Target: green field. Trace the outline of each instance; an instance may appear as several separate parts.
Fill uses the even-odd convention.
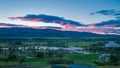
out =
[[[68,57],[74,60],[75,60],[75,64],[79,64],[88,65],[94,65],[93,61],[97,60],[100,55],[101,54],[90,54],[86,55],[82,54],[73,54],[71,55],[66,55],[66,57]]]
[[[71,55],[68,54],[68,55],[64,55],[64,57],[67,57],[67,58],[72,59],[74,60],[75,64],[83,64],[83,65],[94,65],[93,61],[99,58],[98,57],[99,57],[99,54],[89,54],[89,55],[84,55],[84,54],[71,54]],[[26,58],[24,64],[29,64],[29,63],[32,63],[30,65],[47,64],[51,58],[51,57],[50,58]],[[0,66],[4,65],[3,66],[7,64],[9,66],[9,65],[19,65],[19,61],[17,60],[13,62],[2,62],[2,61],[0,61]],[[0,59],[4,58],[4,57],[1,57]],[[54,57],[53,57],[54,58]],[[33,63],[33,64],[32,64]]]
[[[104,43],[108,41],[108,39],[105,39],[101,38],[103,39],[95,38],[88,38],[90,39],[84,38],[77,38],[79,39],[71,38],[64,38],[66,39],[62,38],[64,39],[58,38],[46,38],[48,39],[44,38],[21,38],[14,37],[10,37],[6,38],[0,38],[0,47],[15,46],[13,45],[17,46],[19,45],[15,43],[18,42],[19,42],[23,43],[18,46],[23,45],[27,46],[28,44],[28,46],[35,45],[50,46],[83,46],[84,47],[94,45],[92,44]]]

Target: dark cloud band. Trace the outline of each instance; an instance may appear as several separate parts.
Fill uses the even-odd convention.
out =
[[[100,23],[94,24],[97,26],[111,26],[109,25],[118,26],[119,28],[120,24],[120,20],[107,20],[109,21],[104,21]]]
[[[112,10],[103,10],[97,11],[93,13],[91,13],[91,15],[98,14],[107,15],[112,16],[118,19],[120,19],[120,10],[110,9]]]
[[[41,14],[39,15],[30,14],[28,15],[27,15],[23,17],[10,17],[10,19],[20,19],[24,21],[31,21],[38,22],[51,23],[63,24],[64,25],[68,24],[77,26],[81,26],[83,24],[81,24],[78,22],[77,22],[70,20],[65,19],[62,17],[54,16]]]

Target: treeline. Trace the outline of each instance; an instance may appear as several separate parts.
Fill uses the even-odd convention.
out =
[[[114,54],[119,54],[120,52],[120,47],[104,47],[104,45],[108,42],[100,42],[96,44],[93,44],[87,48],[90,52],[92,52],[97,53],[95,52],[99,53],[103,53]]]
[[[77,41],[75,42],[82,41],[86,41],[90,42],[97,41],[102,41],[100,40],[105,41],[113,41],[120,42],[119,38],[120,39],[119,35],[118,37],[91,37],[77,38],[57,38],[59,37],[53,38],[49,38],[43,37],[45,38],[40,37],[36,38],[38,37],[0,37],[0,41],[20,41],[18,42],[27,41],[39,41],[44,42],[42,41],[46,42],[51,41],[56,41],[54,42],[58,41],[62,41],[66,42]]]
[[[26,61],[24,60],[27,58],[50,58],[51,56],[51,59],[49,59],[48,63],[53,64],[57,64],[55,63],[62,64],[67,64],[74,63],[74,60],[69,59],[66,57],[63,56],[68,53],[66,50],[60,49],[56,50],[52,49],[47,49],[39,48],[39,46],[35,47],[37,46],[28,46],[30,47],[26,46],[20,48],[19,46],[10,46],[12,47],[2,48],[1,46],[0,51],[0,55],[2,56],[6,56],[6,58],[0,58],[0,61],[8,62],[9,61],[14,61],[12,62],[17,61],[21,64]]]
[[[84,38],[35,38],[31,37],[27,38],[19,38],[21,37],[17,38],[18,37],[14,38],[16,37],[12,38],[0,38],[0,46],[6,46],[1,44],[7,44],[7,46],[14,46],[15,44],[15,46],[19,44],[16,44],[16,41],[18,43],[19,42],[23,43],[19,45],[37,45],[50,46],[59,46],[57,47],[62,46],[62,47],[73,46],[85,46],[81,44],[83,44],[87,43],[88,47],[90,44],[90,46],[96,44],[98,44],[94,46],[96,46],[100,43],[104,42],[105,43],[109,41],[114,41],[118,43],[120,43],[119,38],[120,40],[119,36],[118,38],[98,38],[100,37],[92,38],[86,38],[88,37]],[[30,44],[25,44],[28,43]]]

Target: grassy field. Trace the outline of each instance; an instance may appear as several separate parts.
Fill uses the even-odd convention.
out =
[[[19,61],[17,60],[13,62],[9,61],[10,62],[6,62],[0,61],[0,67],[3,66],[27,66],[31,67],[29,66],[33,67],[46,68],[51,68],[51,65],[49,64],[48,63],[51,58],[52,60],[52,57],[48,57],[50,58],[26,58],[24,63],[23,61],[23,64],[19,64]],[[70,59],[73,59],[75,63],[75,64],[79,64],[82,65],[80,64],[85,65],[95,65],[96,66],[93,62],[93,61],[97,60],[100,55],[101,54],[85,54],[87,55],[83,54],[65,54],[64,57],[66,57]],[[120,66],[98,66],[96,67],[99,68],[120,68]],[[69,65],[63,64],[61,65],[63,66],[67,66]],[[6,57],[0,57],[1,59]]]
[[[3,47],[12,46],[17,44],[13,44],[16,42],[21,42],[23,46],[24,45],[39,45],[54,46],[58,45],[65,46],[91,46],[89,45],[100,43],[105,41],[102,40],[97,40],[99,39],[95,40],[96,38],[95,39],[91,38],[92,39],[89,38],[89,40],[85,38],[76,39],[72,39],[71,37],[71,39],[67,38],[63,39],[65,38],[23,38],[13,37],[9,37],[7,38],[0,38],[0,46]],[[92,41],[90,41],[91,39]]]
[[[94,65],[93,61],[97,60],[100,55],[98,54],[85,54],[87,55],[83,54],[74,54],[70,55],[67,55],[65,56],[71,59],[75,60],[75,64],[79,64],[88,65]]]
[[[70,55],[69,53],[68,55],[64,55],[64,57],[68,57],[66,58],[73,59],[75,62],[75,64],[80,64],[89,65],[93,65],[93,61],[97,59],[98,59],[99,54],[91,54],[87,55],[81,54],[72,54]],[[26,58],[24,63],[37,63],[42,64],[40,63],[44,64],[47,64],[51,58],[52,57],[48,58]],[[7,62],[8,65],[9,64],[10,65],[14,65],[19,64],[19,61],[17,60],[14,62]],[[0,61],[0,65],[5,65],[6,63],[6,62],[4,62]]]
[[[29,63],[30,62],[36,62],[43,63],[47,64],[50,59],[51,58],[33,58],[29,59],[25,59],[25,62]]]

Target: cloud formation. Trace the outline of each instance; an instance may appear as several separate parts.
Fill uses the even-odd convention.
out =
[[[112,10],[103,10],[97,11],[93,13],[90,14],[92,15],[99,14],[111,16],[115,17],[116,19],[120,19],[120,10],[110,9]]]
[[[12,24],[6,23],[0,23],[0,26],[23,26],[21,25]]]
[[[94,24],[97,26],[120,26],[120,20],[107,20],[109,21],[104,21],[100,23]]]
[[[23,17],[8,17],[13,20],[15,19],[19,19],[24,21],[37,22],[51,23],[55,23],[63,25],[69,25],[67,24],[77,26],[79,26],[83,25],[78,22],[70,20],[65,19],[62,17],[54,16],[41,14],[37,15],[31,14],[29,14]]]

